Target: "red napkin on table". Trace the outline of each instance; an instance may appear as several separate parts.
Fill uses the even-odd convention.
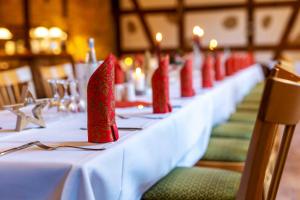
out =
[[[191,97],[195,95],[195,92],[193,88],[193,63],[191,58],[187,59],[184,66],[181,70],[180,74],[181,92],[181,96],[184,97]]]
[[[214,75],[213,67],[214,61],[213,57],[211,55],[207,55],[204,60],[202,68],[202,87],[204,88],[208,88],[213,87]]]
[[[114,67],[115,59],[111,53],[100,66],[96,70],[92,75],[88,82],[87,95],[88,126],[88,142],[101,143],[112,142],[118,140],[119,136],[118,131],[115,120],[115,111],[114,88]]]
[[[153,112],[156,113],[165,113],[172,112],[172,108],[170,104],[169,97],[169,80],[168,73],[169,61],[169,57],[165,57],[160,60],[159,65],[159,66],[154,73],[152,77],[152,97],[153,103],[152,101],[153,107]]]
[[[125,79],[124,72],[122,69],[118,60],[114,55],[113,57],[114,61],[115,77],[115,84],[120,84],[124,83]]]
[[[215,80],[219,81],[224,79],[224,72],[222,64],[223,54],[219,53],[216,55],[215,64]]]

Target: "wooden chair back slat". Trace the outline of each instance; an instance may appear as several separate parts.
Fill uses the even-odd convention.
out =
[[[0,105],[5,105],[10,104],[10,101],[6,90],[5,86],[0,86],[0,93],[1,95],[0,96],[2,100],[3,104]]]
[[[14,104],[19,102],[21,97],[20,93],[21,89],[20,87],[25,84],[28,84],[29,86],[30,91],[35,95],[35,91],[33,82],[31,72],[29,67],[25,66],[26,67],[22,67],[14,69],[4,71],[0,72],[0,106],[5,105]]]
[[[267,79],[258,115],[252,137],[242,178],[238,194],[237,195],[237,199],[242,200],[250,200],[254,199],[258,200],[263,199],[274,200],[276,196],[280,180],[290,144],[295,127],[300,118],[300,76],[288,74],[283,71],[285,73],[277,73],[277,77],[272,77]],[[279,125],[284,125],[284,131],[280,142],[279,151],[277,155],[274,170],[272,176],[270,185],[268,189],[267,196],[264,196],[264,183],[266,172],[276,138],[278,137],[278,129]],[[281,77],[289,78],[289,80],[283,79]]]

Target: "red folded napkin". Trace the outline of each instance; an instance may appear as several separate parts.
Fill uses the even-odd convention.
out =
[[[234,56],[232,55],[229,57],[228,57],[225,63],[225,72],[226,76],[230,76],[233,75],[236,71],[236,61]]]
[[[114,61],[115,77],[115,84],[120,84],[124,83],[125,79],[124,72],[121,67],[118,59],[114,56],[113,57]]]
[[[211,55],[207,55],[204,60],[202,68],[202,87],[204,88],[208,88],[213,87],[214,75],[213,67],[214,61],[212,56]]]
[[[169,57],[165,57],[160,60],[159,66],[154,73],[152,77],[152,92],[153,108],[153,112],[156,113],[165,113],[172,112],[172,108],[170,104],[169,97],[169,80],[168,73],[169,61]]]
[[[140,101],[117,101],[116,103],[116,107],[119,108],[135,107],[139,106],[141,105],[145,107],[146,106],[151,106],[151,103]]]
[[[181,70],[180,74],[181,92],[181,96],[184,97],[191,97],[195,95],[195,92],[193,88],[193,63],[191,58],[187,59],[184,66]]]
[[[215,64],[215,80],[219,81],[224,79],[224,72],[222,64],[223,54],[219,53],[216,55]]]
[[[118,131],[115,120],[115,111],[114,88],[114,57],[110,54],[100,66],[96,70],[92,75],[88,82],[87,95],[88,126],[88,142],[101,143],[112,142],[118,140],[119,136]]]

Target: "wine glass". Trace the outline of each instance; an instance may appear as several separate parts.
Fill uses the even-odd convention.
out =
[[[68,111],[67,108],[67,107],[70,102],[70,97],[68,93],[68,88],[69,84],[67,80],[58,80],[58,84],[62,85],[64,90],[64,94],[62,98],[60,99],[59,108],[58,106],[59,111],[63,111],[64,112]]]
[[[81,99],[78,91],[79,87],[78,81],[76,80],[71,80],[70,83],[71,100],[71,102],[69,106],[69,110],[71,111],[76,109],[76,111],[83,112],[84,112],[86,108],[85,101],[82,99]]]
[[[49,79],[48,82],[50,84],[53,96],[51,100],[50,107],[57,106],[58,106],[58,105],[60,101],[60,96],[58,90],[58,80],[54,79]]]

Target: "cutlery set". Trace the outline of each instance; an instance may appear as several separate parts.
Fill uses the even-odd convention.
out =
[[[39,141],[33,141],[35,142],[30,142],[26,144],[13,148],[0,152],[0,156],[3,156],[7,154],[15,152],[26,149],[33,146],[36,146],[44,150],[51,151],[52,151],[63,148],[70,148],[82,150],[89,151],[102,151],[106,149],[104,148],[92,148],[82,147],[67,145],[51,146],[44,144]]]

